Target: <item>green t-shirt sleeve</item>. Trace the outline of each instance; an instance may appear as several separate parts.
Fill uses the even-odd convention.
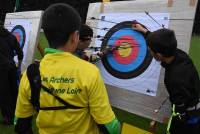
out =
[[[115,118],[115,119],[110,122],[106,124],[105,125],[106,129],[108,130],[109,134],[120,134],[121,130],[121,126],[119,121]]]

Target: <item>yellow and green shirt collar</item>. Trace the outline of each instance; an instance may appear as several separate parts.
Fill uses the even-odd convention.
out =
[[[58,53],[64,52],[64,51],[56,49],[50,48],[45,48],[45,54],[49,54]]]

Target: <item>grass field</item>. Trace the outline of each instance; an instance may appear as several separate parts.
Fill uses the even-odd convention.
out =
[[[148,130],[149,129],[149,125],[151,120],[141,117],[138,116],[127,112],[119,109],[113,108],[118,118],[121,122],[125,122],[133,125],[143,129]],[[191,57],[198,70],[198,71],[200,75],[200,60],[198,59],[200,56],[200,37],[198,36],[193,36],[191,41],[190,54]],[[7,127],[0,125],[0,134],[14,134],[14,130],[13,126],[9,127]],[[164,134],[166,126],[166,124],[162,124],[158,123],[158,125],[157,129],[156,134]],[[41,34],[40,39],[40,43],[43,48],[47,46],[48,43],[47,42],[43,34]],[[41,56],[39,52],[37,51],[36,50],[35,57],[37,59],[41,59]],[[33,127],[35,134],[37,134],[37,129],[35,126],[35,121],[33,121],[34,126]],[[0,119],[1,121],[1,117],[0,115]]]
[[[193,36],[191,42],[190,51],[189,49],[189,54],[193,61],[198,71],[199,77],[200,75],[200,58],[199,60],[200,56],[200,36]]]

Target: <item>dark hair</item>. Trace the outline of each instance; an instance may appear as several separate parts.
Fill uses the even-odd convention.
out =
[[[82,40],[86,39],[85,38],[85,37],[89,37],[87,36],[92,37],[93,37],[93,32],[92,28],[85,24],[82,24],[81,27],[80,31],[80,35],[79,39]]]
[[[160,29],[149,34],[147,38],[147,43],[148,45],[154,53],[159,53],[166,57],[169,57],[174,55],[177,48],[177,42],[174,31],[169,29],[167,29],[163,28],[165,29]]]
[[[42,27],[44,31],[46,37],[49,43],[50,47],[55,48],[59,48],[57,47],[62,46],[68,41],[70,34],[71,34],[77,30],[80,31],[81,19],[79,15],[75,10],[75,9],[68,5],[59,3],[60,4],[54,4],[47,8],[44,13],[42,19]]]

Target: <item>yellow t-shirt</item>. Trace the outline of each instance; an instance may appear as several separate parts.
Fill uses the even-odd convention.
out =
[[[86,108],[78,109],[54,110],[45,111],[40,110],[36,120],[37,125],[39,129],[40,134],[100,134],[96,123],[101,124],[105,124],[111,122],[115,117],[110,105],[109,102],[105,86],[101,77],[99,71],[96,66],[90,63],[80,59],[73,55],[69,53],[65,52],[58,52],[60,53],[47,54],[42,60],[40,64],[40,72],[41,76],[42,84],[52,90],[54,93],[67,102],[72,105],[83,107]],[[29,82],[25,72],[21,80],[15,115],[19,118],[25,118],[33,115],[35,112],[30,102],[31,92]],[[40,107],[57,106],[64,106],[59,102],[51,95],[47,93],[43,90],[41,90],[40,95]]]

